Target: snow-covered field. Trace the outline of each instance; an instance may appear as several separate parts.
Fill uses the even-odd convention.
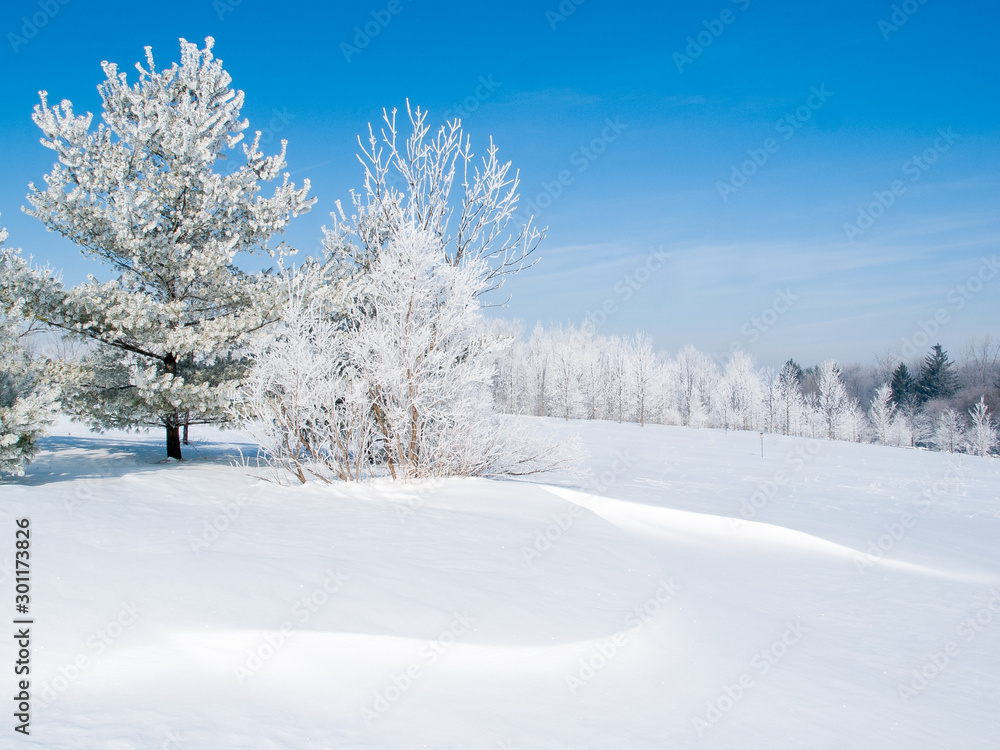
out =
[[[32,735],[2,742],[49,748],[379,748],[530,749],[539,748],[818,748],[995,748],[1000,746],[1000,460],[766,435],[762,459],[758,433],[546,420],[548,426],[584,440],[587,476],[554,475],[526,481],[453,480],[404,486],[391,484],[282,486],[256,480],[232,465],[240,436],[217,432],[189,447],[185,463],[162,464],[160,436],[95,435],[66,423],[49,439],[26,477],[0,484],[0,613],[13,614],[14,519],[30,517],[32,533]],[[14,689],[14,645],[8,636],[0,647],[4,694]]]

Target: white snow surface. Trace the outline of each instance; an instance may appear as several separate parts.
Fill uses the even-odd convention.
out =
[[[743,432],[522,418],[523,425],[582,437],[584,475],[553,474],[522,481],[455,479],[440,482],[282,485],[260,480],[233,463],[239,451],[253,450],[239,433],[196,430],[184,462],[162,462],[161,435],[91,434],[79,425],[62,422],[24,477],[0,483],[0,613],[14,614],[14,519],[31,518],[31,736],[15,736],[10,703],[0,746],[46,748],[473,749],[612,748],[925,749],[1000,747],[1000,461],[988,458],[767,435]],[[15,648],[10,636],[0,646],[3,695],[13,695]],[[754,498],[759,506],[749,522],[740,516]]]

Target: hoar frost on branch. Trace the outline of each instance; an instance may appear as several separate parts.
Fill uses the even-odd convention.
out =
[[[383,125],[377,133],[370,124],[367,143],[359,137],[359,159],[364,171],[363,191],[352,191],[353,215],[348,217],[341,211],[332,215],[333,228],[326,232],[325,247],[331,258],[350,261],[363,271],[369,269],[382,249],[409,223],[434,237],[444,261],[453,266],[479,262],[483,282],[475,294],[479,297],[502,286],[506,276],[516,273],[534,261],[531,257],[546,233],[534,227],[531,219],[522,224],[513,220],[519,199],[519,173],[511,173],[511,162],[501,162],[493,140],[478,164],[469,139],[457,118],[432,131],[425,111],[406,104],[412,132],[401,145],[396,122],[397,110],[383,110]]]
[[[45,269],[32,268],[25,260],[8,256],[4,271],[12,294],[22,299],[31,317],[96,343],[66,384],[66,407],[98,428],[164,426],[169,457],[181,458],[180,425],[226,421],[233,390],[247,366],[237,353],[249,335],[279,318],[282,283],[269,273],[248,274],[234,265],[239,254],[267,253],[281,260],[285,247],[269,248],[269,238],[282,231],[291,218],[310,209],[308,180],[298,189],[285,176],[270,198],[262,196],[260,183],[276,179],[285,165],[285,141],[278,155],[266,156],[259,149],[260,132],[249,146],[242,142],[248,123],[239,117],[244,93],[230,89],[231,78],[212,53],[213,39],[207,38],[204,50],[181,39],[181,63],[157,73],[150,48],[146,47],[146,66],[137,63],[138,81],[131,85],[113,63],[102,63],[107,80],[99,86],[105,121],[92,130],[92,114],[75,115],[69,101],[51,107],[44,91],[33,118],[44,134],[42,143],[59,156],[44,189],[31,185],[29,214],[80,246],[83,252],[111,267],[118,277],[103,284],[92,277],[85,284],[68,290]],[[241,144],[246,163],[225,176],[214,171],[214,163]]]

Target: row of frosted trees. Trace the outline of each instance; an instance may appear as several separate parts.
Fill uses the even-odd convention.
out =
[[[508,413],[575,419],[593,419],[759,431],[816,438],[875,442],[885,445],[931,447],[952,452],[967,451],[986,456],[997,446],[997,430],[984,397],[968,410],[907,402],[898,403],[888,382],[876,383],[874,388],[859,388],[856,367],[847,379],[840,364],[832,359],[806,371],[790,360],[779,370],[757,367],[751,355],[739,350],[721,363],[690,345],[672,356],[656,353],[649,337],[641,332],[629,337],[599,336],[573,326],[545,330],[539,325],[525,338],[518,324],[497,321],[493,325],[511,342],[498,359],[494,393],[499,407]]]

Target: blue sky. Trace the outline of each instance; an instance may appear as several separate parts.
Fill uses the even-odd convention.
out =
[[[177,59],[179,36],[196,42],[211,34],[236,87],[246,91],[245,117],[272,142],[287,138],[289,172],[312,181],[317,206],[292,224],[286,239],[306,252],[314,252],[334,202],[360,183],[355,136],[386,107],[404,107],[406,97],[437,115],[465,106],[464,124],[480,149],[491,135],[522,174],[522,200],[539,207],[537,221],[550,228],[537,265],[509,282],[510,304],[495,314],[548,324],[582,321],[588,313],[610,309],[599,330],[612,334],[646,330],[659,348],[672,351],[688,343],[718,355],[737,344],[766,365],[792,357],[806,365],[827,358],[865,362],[890,350],[907,355],[939,340],[956,355],[968,337],[1000,332],[1000,246],[999,46],[996,33],[1000,12],[992,2],[941,1],[810,3],[753,0],[669,3],[599,1],[478,4],[421,0],[276,4],[259,0],[157,3],[9,0],[3,6],[0,212],[13,244],[63,269],[68,282],[96,269],[69,244],[20,212],[29,181],[40,182],[53,161],[29,116],[40,88],[73,101],[76,111],[98,111],[102,59],[130,71],[150,44],[161,69]],[[373,15],[392,19],[358,52],[344,49]]]

